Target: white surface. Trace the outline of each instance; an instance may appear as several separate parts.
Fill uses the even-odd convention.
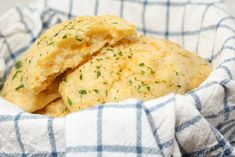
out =
[[[34,2],[37,0],[8,0],[6,1],[4,0],[4,2],[3,2],[1,6],[0,4],[0,17],[5,12],[10,9],[10,8],[20,4],[29,4]],[[231,13],[234,17],[235,15],[235,0],[224,0],[228,5]],[[3,0],[0,0],[2,1],[3,1]]]
[[[231,13],[232,13],[233,16],[235,16],[235,0],[225,0],[225,1],[229,8]]]
[[[0,6],[0,16],[4,14],[6,11],[15,6],[21,4],[29,4],[34,2],[37,0],[0,0],[0,2],[2,2]]]

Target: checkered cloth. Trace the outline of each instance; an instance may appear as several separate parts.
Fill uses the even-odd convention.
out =
[[[12,9],[0,18],[0,67],[1,83],[5,79],[10,68],[20,54],[26,51],[39,35],[45,30],[56,23],[75,16],[84,15],[113,14],[120,16],[136,25],[140,33],[172,40],[180,44],[185,48],[195,52],[212,63],[214,70],[206,81],[194,90],[184,95],[170,94],[160,98],[144,102],[133,98],[116,104],[109,103],[71,114],[64,118],[50,118],[43,116],[26,113],[0,97],[0,157],[17,156],[40,156],[95,157],[154,157],[161,156],[165,157],[172,156],[176,157],[181,156],[235,156],[235,80],[235,17],[230,16],[225,5],[222,1],[210,0],[114,0],[44,0],[30,6],[21,6]]]

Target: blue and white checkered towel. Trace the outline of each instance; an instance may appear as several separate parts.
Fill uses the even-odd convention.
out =
[[[172,156],[176,157],[181,156],[235,156],[235,66],[235,17],[230,16],[223,1],[213,0],[97,0],[44,0],[30,6],[21,6],[12,9],[0,18],[0,72],[2,82],[17,57],[28,49],[28,48],[43,31],[54,24],[72,17],[82,15],[113,14],[120,16],[133,23],[137,26],[139,32],[144,34],[172,40],[180,44],[185,48],[195,52],[212,63],[214,70],[207,80],[196,89],[184,95],[170,94],[164,97],[144,102],[133,98],[116,104],[101,105],[69,115],[64,118],[52,118],[26,113],[0,97],[0,157],[17,156],[39,156],[96,157],[152,157],[161,156],[165,157]]]

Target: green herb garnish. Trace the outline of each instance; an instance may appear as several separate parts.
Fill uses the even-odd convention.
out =
[[[21,71],[15,71],[17,72],[13,75],[12,80],[14,80],[17,76],[17,74],[23,72]]]
[[[21,61],[17,61],[14,66],[15,66],[16,69],[20,69],[22,66],[22,62]]]
[[[55,35],[54,33],[54,37],[58,36],[59,34],[60,33],[56,33]]]
[[[150,90],[150,86],[148,86],[146,87],[149,92]]]
[[[106,89],[105,93],[106,97],[108,95],[108,91]]]
[[[22,84],[17,87],[14,89],[17,91],[24,87],[24,85]]]
[[[120,50],[118,53],[119,56],[122,56],[122,52]]]
[[[139,66],[144,66],[144,63],[140,63]]]
[[[77,34],[75,37],[75,39],[78,41],[82,41],[83,39],[83,38],[78,36]]]
[[[94,90],[97,95],[99,92],[99,90],[95,89]]]
[[[52,41],[48,43],[48,46],[53,45],[55,43]]]
[[[151,74],[154,74],[155,73],[151,68]]]
[[[83,90],[79,90],[79,92],[82,96],[83,95],[87,94],[87,91],[82,89]]]
[[[66,34],[61,38],[66,39],[67,38],[67,34]]]
[[[73,102],[72,101],[69,97],[67,97],[67,101],[70,106],[72,106]]]
[[[106,51],[113,51],[113,49],[111,48],[106,48]]]
[[[155,81],[156,84],[159,84],[161,82],[159,81]]]
[[[96,71],[97,78],[99,78],[101,76],[101,72],[100,71]]]
[[[177,85],[178,88],[181,88],[181,85]]]
[[[81,81],[83,79],[83,75],[81,73],[79,77]]]

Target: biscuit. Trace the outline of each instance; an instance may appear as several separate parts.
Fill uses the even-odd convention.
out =
[[[12,68],[11,72],[10,73],[5,82],[0,94],[7,100],[18,106],[24,110],[24,111],[31,112],[44,108],[47,104],[61,96],[58,94],[58,88],[60,80],[60,78],[56,79],[45,91],[43,91],[36,95],[26,89],[23,83],[23,74],[22,72],[25,66],[25,63],[23,62],[24,58],[23,56],[23,58],[17,61]]]
[[[58,99],[54,101],[49,104],[44,108],[41,110],[35,112],[36,114],[40,114],[45,115],[51,117],[62,117],[66,116],[69,112],[69,111],[65,105],[64,104],[63,100],[62,99]]]
[[[23,71],[23,83],[26,89],[36,94],[46,89],[49,84],[59,75],[69,68],[74,68],[84,61],[100,49],[106,44],[110,45],[114,44],[121,39],[135,34],[136,30],[133,25],[118,17],[114,16],[110,16],[83,16],[72,19],[61,23],[54,26],[45,32],[32,46],[28,51],[25,60],[26,65]]]
[[[70,111],[75,111],[88,108],[97,104],[107,102],[117,102],[131,97],[138,98],[142,100],[147,100],[159,97],[171,93],[178,93],[182,94],[198,86],[202,81],[206,79],[212,69],[209,64],[201,58],[192,53],[185,50],[176,44],[168,41],[143,37],[134,37],[129,39],[123,39],[114,46],[107,46],[101,49],[98,55],[94,57],[73,71],[66,74],[63,82],[60,82],[59,91],[65,104]]]

